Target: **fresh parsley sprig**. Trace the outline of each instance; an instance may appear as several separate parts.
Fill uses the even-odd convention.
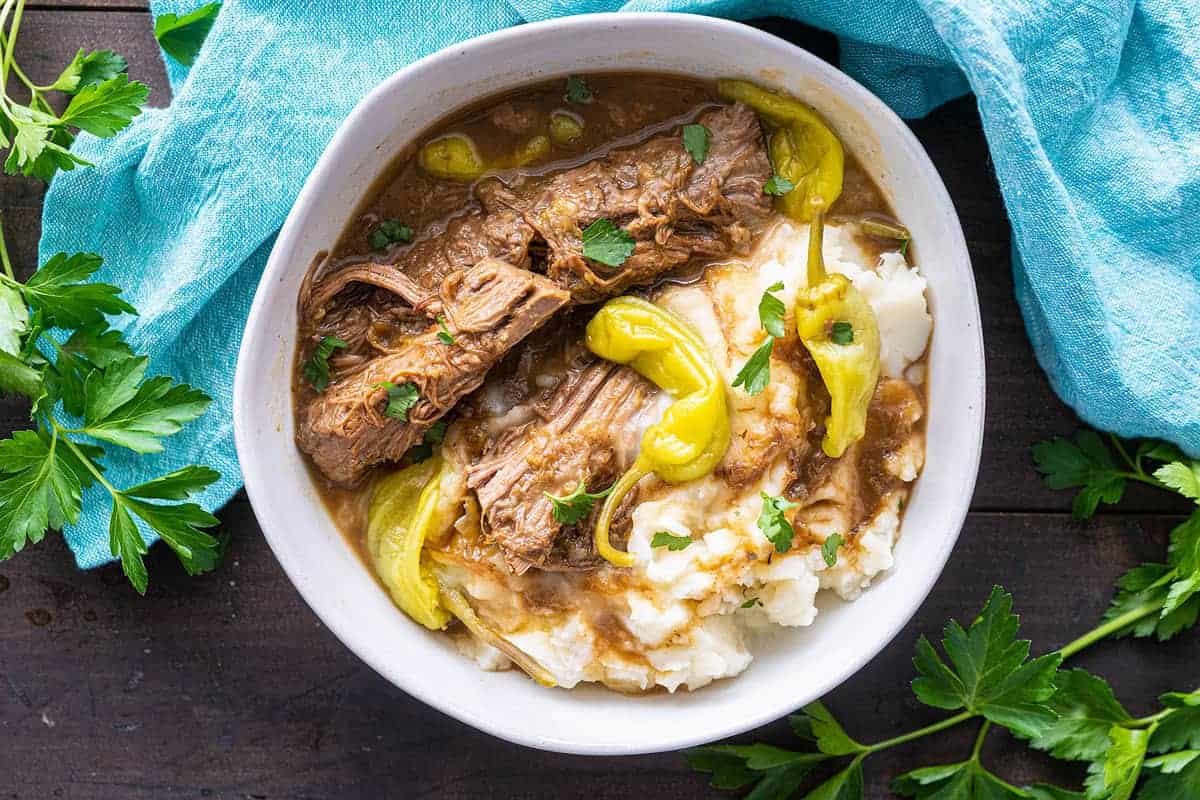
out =
[[[589,515],[596,501],[605,498],[611,493],[615,485],[597,493],[591,493],[586,490],[586,481],[581,480],[576,488],[566,496],[557,496],[547,492],[543,493],[552,503],[552,514],[555,521],[565,525],[573,525],[578,523]]]
[[[727,745],[699,748],[685,754],[691,767],[712,774],[712,786],[727,789],[750,787],[754,800],[778,800],[801,796],[806,800],[860,800],[863,796],[863,761],[875,753],[933,735],[971,720],[982,720],[974,748],[966,760],[911,770],[892,780],[894,793],[923,800],[1131,800],[1181,800],[1200,796],[1200,689],[1163,694],[1158,712],[1136,719],[1125,709],[1105,680],[1082,669],[1060,670],[1060,664],[1102,640],[1129,635],[1166,639],[1194,626],[1200,616],[1200,513],[1199,509],[1171,532],[1166,563],[1143,564],[1126,573],[1118,582],[1113,604],[1098,626],[1057,651],[1031,658],[1029,641],[1020,639],[1011,596],[997,586],[977,618],[966,628],[952,620],[944,630],[941,654],[925,636],[916,643],[914,694],[923,704],[957,713],[925,727],[877,743],[863,744],[850,737],[821,703],[814,703],[789,720],[805,747],[796,751],[764,745]],[[1119,458],[1114,458],[1098,435],[1087,431],[1072,442],[1060,439],[1034,447],[1038,467],[1057,488],[1083,488],[1099,499],[1119,493],[1108,482],[1138,480],[1195,500],[1195,464],[1170,445],[1146,441],[1134,448],[1110,438]],[[1056,759],[1086,762],[1089,772],[1082,792],[1046,785],[1017,787],[990,771],[980,760],[984,742],[993,725],[1000,725]],[[824,782],[799,795],[816,765],[842,758],[840,769]],[[1096,508],[1090,497],[1082,502],[1088,517]],[[1162,464],[1151,472],[1145,462]]]
[[[135,354],[108,318],[136,312],[116,286],[90,280],[103,264],[100,256],[90,253],[54,254],[25,282],[17,280],[0,228],[0,391],[30,399],[32,426],[0,441],[0,559],[9,558],[29,544],[40,542],[48,531],[77,523],[83,511],[83,491],[98,485],[110,496],[109,544],[132,585],[143,594],[148,586],[145,531],[153,531],[174,551],[190,575],[213,569],[219,556],[219,541],[207,531],[219,522],[190,499],[221,477],[209,467],[190,465],[131,487],[119,488],[106,477],[103,462],[110,446],[148,455],[164,450],[164,440],[204,413],[211,401],[205,393],[165,376],[148,376],[148,359]],[[5,172],[50,180],[58,171],[91,165],[68,149],[80,129],[101,138],[114,136],[140,114],[149,89],[128,78],[125,59],[109,50],[80,51],[50,85],[36,85],[13,58],[25,0],[5,0],[0,6],[0,86],[13,76],[30,92],[26,105],[0,93],[0,147],[6,148]],[[59,115],[48,98],[55,91],[70,98]]]

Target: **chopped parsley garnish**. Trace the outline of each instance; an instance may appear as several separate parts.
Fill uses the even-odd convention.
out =
[[[682,140],[684,149],[690,154],[696,165],[701,165],[705,162],[709,148],[710,138],[710,131],[702,124],[689,124],[682,127]]]
[[[599,218],[582,231],[582,249],[584,257],[611,267],[620,267],[633,252],[635,247],[635,239],[628,231],[618,227],[608,218]]]
[[[735,388],[741,386],[748,395],[754,396],[762,392],[770,381],[769,369],[770,357],[773,347],[774,337],[768,336],[766,341],[756,350],[737,374],[732,384]]]
[[[576,75],[572,75],[567,77],[564,100],[570,103],[585,104],[590,104],[595,100],[591,89],[587,82],[583,77]]]
[[[793,190],[796,186],[791,181],[784,177],[776,174],[766,181],[764,185],[763,192],[768,195],[777,196],[782,196]]]
[[[821,551],[825,564],[829,567],[834,567],[838,559],[838,549],[845,543],[844,539],[840,533],[834,533],[827,537],[821,547]]]
[[[756,606],[761,606],[763,605],[761,601],[758,597],[750,597],[743,602],[740,607],[743,609],[747,609]]]
[[[566,496],[558,497],[547,492],[543,493],[552,503],[554,520],[565,525],[573,525],[583,520],[591,511],[596,500],[602,499],[612,492],[612,486],[598,493],[590,493],[586,491],[586,483],[581,480],[576,489]]]
[[[785,511],[798,506],[780,496],[769,495],[764,492],[760,492],[762,500],[762,509],[757,521],[757,525],[767,539],[774,545],[776,552],[785,554],[791,547],[795,532],[793,527],[786,517]]]
[[[782,300],[776,297],[771,293],[782,291],[785,285],[781,282],[776,282],[767,288],[759,302],[758,311],[762,328],[774,338],[783,338],[785,334],[784,320],[786,313],[786,307]]]
[[[385,416],[404,422],[408,422],[408,413],[419,400],[420,396],[417,386],[409,381],[398,386],[388,381],[377,383],[375,388],[382,388],[386,390],[388,398],[388,404],[384,412]]]
[[[735,377],[732,386],[737,387],[741,386],[748,395],[755,396],[765,389],[770,379],[770,357],[775,339],[785,336],[785,325],[786,305],[772,293],[784,290],[783,282],[778,282],[768,287],[761,297],[758,308],[761,325],[768,334],[766,341],[755,351]]]
[[[444,419],[436,421],[428,428],[423,436],[422,443],[413,447],[407,452],[413,463],[425,461],[433,455],[433,448],[441,444],[444,439],[448,423]]]
[[[330,370],[328,361],[334,350],[347,348],[348,344],[340,338],[331,336],[325,336],[320,341],[309,358],[304,364],[302,370],[303,375],[318,393],[324,392],[328,385],[330,378]]]
[[[853,343],[854,339],[853,329],[851,323],[847,321],[837,321],[832,324],[830,332],[830,340],[834,343],[840,345],[848,345]]]
[[[438,315],[436,319],[440,329],[437,335],[438,340],[444,344],[450,345],[454,344],[455,340],[448,328],[444,315]]]
[[[394,243],[408,243],[413,240],[413,230],[396,219],[384,219],[369,236],[369,244],[373,250],[381,250]]]
[[[653,548],[665,547],[671,551],[677,551],[682,550],[689,546],[693,541],[690,536],[681,536],[672,534],[666,530],[656,532],[653,536],[651,542]]]
[[[899,251],[901,255],[907,256],[907,252],[911,239],[906,239],[902,241]]]

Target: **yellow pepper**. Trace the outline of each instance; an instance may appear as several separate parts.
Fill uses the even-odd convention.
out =
[[[488,163],[483,160],[473,142],[468,136],[460,133],[452,133],[427,142],[422,148],[418,156],[419,164],[425,172],[440,179],[466,182],[474,180],[487,172],[524,166],[544,158],[550,153],[551,139],[543,133],[533,137],[512,155]]]
[[[550,137],[556,144],[565,145],[578,138],[583,134],[584,123],[581,117],[571,112],[562,109],[551,112],[549,126]]]
[[[718,93],[731,100],[743,102],[758,112],[771,129],[768,150],[774,172],[790,181],[795,187],[777,198],[778,208],[790,218],[804,222],[810,222],[816,214],[825,212],[841,194],[844,170],[844,152],[840,141],[820,116],[806,105],[792,98],[766,90],[748,81],[725,79],[717,82]]]
[[[796,324],[799,337],[814,359],[831,399],[830,415],[827,419],[822,448],[829,457],[840,457],[850,445],[862,438],[865,432],[867,412],[878,381],[880,365],[880,334],[875,316],[867,300],[843,274],[826,274],[822,254],[823,214],[818,214],[811,224],[808,257],[808,287],[799,291],[795,307]]]
[[[434,457],[384,477],[375,487],[368,513],[367,547],[376,573],[390,593],[395,603],[409,616],[427,628],[438,630],[445,628],[452,617],[439,601],[438,586],[427,564],[423,563],[422,552],[426,539],[438,535],[447,522],[438,512],[441,478],[445,468],[440,457]]]
[[[612,488],[599,515],[594,535],[597,552],[615,566],[631,566],[634,559],[627,553],[613,548],[609,541],[610,520],[624,497],[644,476],[652,473],[668,483],[683,483],[711,473],[722,459],[731,439],[724,384],[720,375],[698,336],[677,316],[646,301],[631,297],[621,297],[608,301],[586,326],[586,344],[594,354],[611,361],[628,365],[675,398],[660,420],[645,430],[637,460]]]

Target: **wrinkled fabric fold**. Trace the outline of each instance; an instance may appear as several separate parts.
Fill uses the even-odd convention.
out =
[[[647,0],[625,4],[592,0],[451,1],[443,3],[228,0],[193,67],[167,63],[173,98],[168,108],[149,111],[113,140],[81,136],[75,149],[98,166],[59,175],[46,196],[41,258],[59,251],[93,251],[106,259],[98,278],[123,286],[141,316],[119,321],[135,348],[151,356],[153,369],[201,387],[215,398],[212,409],[152,457],[113,452],[108,475],[121,486],[195,462],[212,464],[224,476],[199,499],[210,510],[226,502],[241,484],[232,438],[232,384],[241,329],[276,232],[319,155],[345,116],[374,85],[406,64],[455,42],[515,24],[574,13],[619,10],[696,12],[741,19],[774,16],[792,17],[834,32],[840,39],[841,66],[904,116],[917,117],[970,90],[975,94],[1012,227],[1017,295],[1035,351],[1055,390],[1091,424],[1123,435],[1162,437],[1200,454],[1200,198],[1200,9],[1166,0],[1105,0],[1065,5],[1055,0],[774,0]],[[89,496],[82,520],[64,533],[81,567],[109,561],[106,498]],[[192,1],[152,0],[152,13],[187,12]]]

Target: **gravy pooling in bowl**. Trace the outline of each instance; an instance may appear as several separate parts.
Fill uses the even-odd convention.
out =
[[[448,629],[464,652],[491,670],[516,664],[543,682],[567,686],[591,680],[625,691],[698,686],[745,670],[751,659],[745,633],[774,624],[810,625],[820,588],[852,600],[890,562],[904,503],[923,461],[925,347],[931,322],[907,233],[851,153],[841,162],[840,193],[822,213],[824,266],[869,301],[881,342],[861,436],[835,457],[825,451],[832,398],[820,366],[800,336],[791,299],[806,289],[811,227],[776,210],[779,170],[772,141],[784,126],[698,80],[640,73],[595,75],[544,82],[480,102],[433,127],[379,179],[328,257],[314,267],[301,292],[301,342],[294,382],[298,440],[334,519],[402,608],[427,627]],[[647,301],[689,332],[719,385],[727,430],[720,459],[709,473],[682,482],[645,476],[611,508],[606,539],[634,565],[617,567],[597,547],[596,527],[612,486],[638,463],[647,429],[659,424],[682,392],[636,368],[598,356],[588,332],[604,302],[621,295]],[[765,347],[767,381],[756,388],[738,380]],[[765,297],[777,298],[783,311],[763,317]],[[837,319],[827,333],[840,339],[849,321]]]

